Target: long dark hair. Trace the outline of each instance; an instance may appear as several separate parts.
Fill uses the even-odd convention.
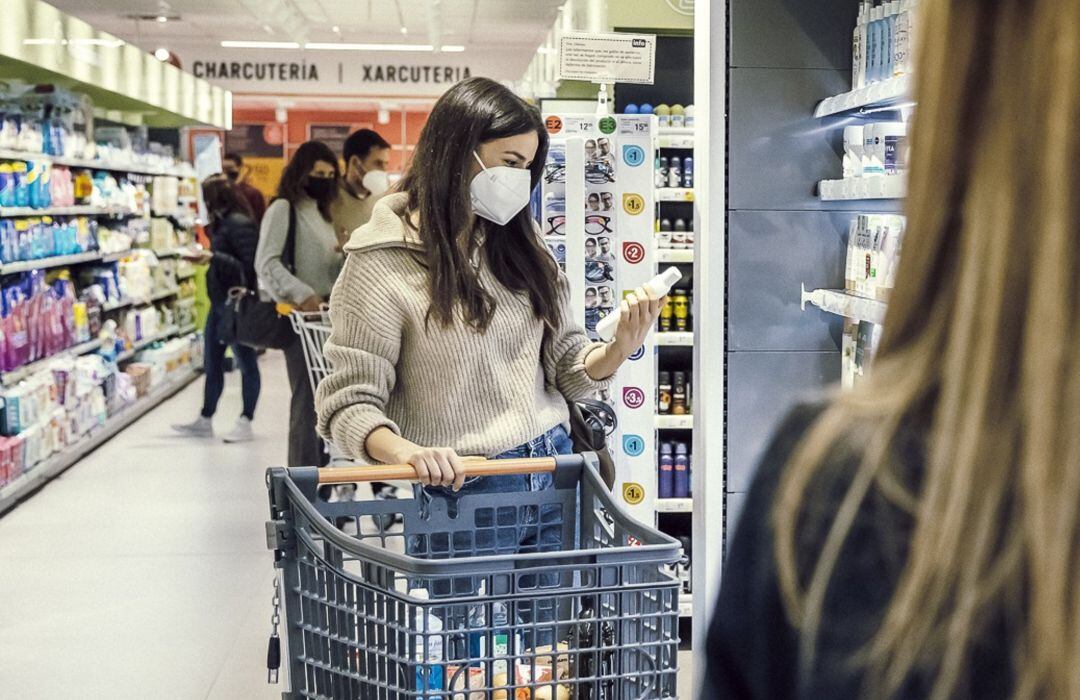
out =
[[[241,214],[252,220],[254,215],[249,204],[230,180],[222,174],[217,174],[209,177],[202,183],[203,198],[207,211],[214,222],[221,221],[236,213]]]
[[[475,160],[473,154],[481,144],[495,139],[535,132],[540,143],[530,169],[532,188],[538,184],[548,152],[548,137],[538,111],[498,83],[487,78],[470,78],[456,84],[437,101],[419,138],[410,168],[399,188],[408,193],[408,209],[419,213],[419,232],[424,243],[431,303],[428,315],[445,327],[453,322],[455,307],[460,303],[466,324],[478,331],[485,332],[493,316],[496,304],[491,294],[483,288],[471,261],[483,240],[482,252],[495,278],[508,289],[528,296],[535,316],[553,329],[557,326],[558,310],[557,292],[558,266],[537,234],[528,206],[503,227],[479,217],[470,231],[472,212],[469,174]]]
[[[322,141],[309,141],[300,145],[282,173],[277,192],[276,198],[286,200],[294,207],[306,198],[310,198],[304,190],[304,186],[310,172],[317,162],[325,162],[333,166],[336,180],[340,181],[341,174],[338,159],[331,149]],[[334,187],[332,196],[317,201],[318,208],[326,222],[331,220],[330,207],[337,195],[338,189]]]

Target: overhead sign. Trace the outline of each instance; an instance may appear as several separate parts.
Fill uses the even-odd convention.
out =
[[[520,56],[499,50],[467,53],[381,53],[338,51],[303,51],[213,48],[193,45],[171,47],[196,76],[240,94],[344,96],[408,96],[437,97],[459,81],[479,74],[498,80],[518,79],[527,66],[521,64]]]
[[[654,83],[656,43],[656,37],[652,35],[613,33],[590,34],[584,33],[566,33],[560,38],[559,55],[559,79],[588,81],[596,83],[629,83],[650,84]]]

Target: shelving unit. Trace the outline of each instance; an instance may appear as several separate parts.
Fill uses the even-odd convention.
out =
[[[694,127],[660,127],[658,133],[658,146],[663,149],[690,149],[694,148]]]
[[[693,264],[695,258],[693,249],[657,249],[657,261],[661,264]]]
[[[117,363],[125,362],[133,358],[142,349],[154,343],[159,341],[181,333],[181,331],[178,326],[173,325],[159,332],[134,343],[132,348],[119,354],[116,359]]]
[[[691,188],[672,188],[657,188],[657,200],[661,202],[694,202],[694,190]]]
[[[0,375],[0,383],[4,386],[12,386],[44,368],[50,361],[67,356],[77,356],[95,352],[101,348],[101,341],[96,339],[70,347],[51,356],[32,362]]]
[[[679,614],[680,618],[691,618],[693,615],[692,594],[682,593],[681,592],[679,600]]]
[[[140,213],[126,208],[114,207],[71,206],[67,207],[54,207],[39,209],[24,207],[6,207],[0,208],[0,218],[33,217],[39,217],[48,216],[52,217],[71,216],[109,216],[114,217],[135,216]]]
[[[655,344],[659,346],[693,347],[694,343],[694,334],[691,332],[657,332],[655,338]]]
[[[879,300],[866,298],[843,290],[817,289],[808,291],[804,284],[801,289],[801,307],[804,311],[808,303],[828,313],[838,315],[846,318],[878,324],[884,323],[887,306],[886,302]]]
[[[0,489],[0,514],[5,512],[98,447],[167,399],[181,390],[198,376],[198,368],[187,369],[153,390],[146,396],[107,419],[102,427],[89,433],[86,437],[48,459]]]
[[[655,426],[657,430],[693,430],[693,415],[661,415],[657,414],[655,418]]]
[[[667,499],[658,499],[656,502],[656,509],[658,513],[691,513],[693,508],[693,499],[689,498],[669,498]]]
[[[819,196],[822,201],[888,200],[904,199],[907,195],[907,178],[901,175],[879,176],[820,181],[818,187]]]
[[[900,109],[914,105],[911,99],[911,76],[901,76],[824,99],[817,106],[814,113],[815,118],[853,114],[863,115],[876,112]]]
[[[162,168],[136,164],[111,163],[106,161],[64,157],[6,149],[0,149],[0,161],[46,162],[54,165],[117,172],[122,172],[158,176],[187,177],[190,173],[188,169],[179,167],[167,168]]]
[[[129,307],[137,303],[135,300],[129,298],[127,299],[122,299],[115,302],[104,304],[101,309],[105,312],[109,312]]]

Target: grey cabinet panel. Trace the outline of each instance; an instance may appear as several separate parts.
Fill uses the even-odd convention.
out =
[[[840,71],[820,70],[782,70],[744,68],[730,70],[729,149],[729,208],[733,210],[844,210],[877,211],[888,205],[870,202],[821,202],[816,195],[817,181],[842,177],[843,120],[839,118],[815,119],[812,111],[821,99],[846,90],[848,79]]]
[[[729,549],[742,513],[747,494],[743,492],[730,492],[726,494],[726,513],[725,530],[726,534],[725,549],[725,556]]]
[[[840,381],[840,353],[782,353],[750,352],[746,353],[728,353],[728,434],[727,489],[730,493],[747,491],[759,461],[778,424],[793,406],[801,402],[819,400],[825,396],[822,388]]]
[[[844,264],[848,227],[854,215],[844,212],[737,211],[730,214],[728,231],[729,241],[728,330],[729,351],[839,351],[843,322],[839,317],[825,314],[809,306],[805,312],[800,310],[800,282],[808,287],[843,288]]]
[[[850,70],[852,34],[857,18],[858,0],[731,0],[732,67],[811,68],[843,70]]]

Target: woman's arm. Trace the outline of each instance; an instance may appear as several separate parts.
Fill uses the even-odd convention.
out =
[[[313,288],[302,281],[289,271],[281,260],[288,235],[290,204],[284,200],[277,200],[268,208],[262,221],[255,261],[257,276],[276,301],[310,307],[310,303],[314,298],[316,311],[320,301]],[[298,243],[302,232],[297,231]]]

